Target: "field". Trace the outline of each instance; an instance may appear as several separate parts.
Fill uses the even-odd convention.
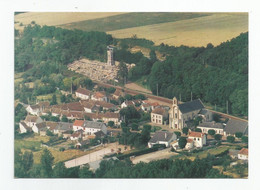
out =
[[[145,38],[152,41],[157,45],[162,43],[177,46],[184,45],[197,47],[206,46],[209,42],[216,46],[239,35],[240,33],[248,31],[248,13],[175,13],[162,13],[158,12],[150,13],[88,13],[77,12],[59,13],[50,13],[46,12],[40,13],[31,13],[26,13],[15,15],[15,29],[21,29],[25,26],[20,26],[21,24],[26,25],[34,21],[38,24],[45,25],[57,26],[69,29],[79,29],[87,31],[95,30],[96,31],[103,31],[113,35],[115,38],[128,38],[135,35],[139,38]]]
[[[79,22],[79,21],[95,19],[105,17],[121,14],[125,14],[124,13],[106,12],[101,13],[91,12],[87,13],[77,12],[66,12],[68,13],[62,12],[30,12],[26,13],[15,15],[15,28],[17,29],[21,29],[24,27],[19,24],[27,25],[34,21],[38,24],[41,25],[55,26],[74,22]]]
[[[128,38],[136,34],[138,38],[145,38],[152,41],[158,45],[162,43],[178,46],[182,45],[193,46],[205,46],[209,43],[212,43],[214,45],[218,45],[239,35],[240,33],[248,31],[248,14],[244,13],[228,13],[218,14],[217,13],[207,16],[172,22],[143,26],[111,31],[106,32],[117,38]]]

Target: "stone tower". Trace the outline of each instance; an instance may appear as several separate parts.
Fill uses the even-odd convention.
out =
[[[107,64],[111,66],[115,64],[113,57],[113,47],[109,46],[107,46]]]

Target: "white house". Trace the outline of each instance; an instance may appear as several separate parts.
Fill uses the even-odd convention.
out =
[[[125,108],[129,106],[135,106],[135,103],[133,101],[129,101],[128,100],[124,101],[121,105],[121,108]]]
[[[88,90],[83,88],[78,88],[75,93],[77,98],[78,97],[81,99],[85,100],[90,99],[91,95],[91,91]]]
[[[106,92],[95,92],[91,97],[92,100],[97,101],[103,101],[107,102],[108,99],[105,93]]]
[[[163,125],[168,116],[168,112],[163,108],[161,107],[157,107],[159,108],[155,108],[151,113],[151,121],[152,123],[157,124]]]
[[[83,137],[83,130],[80,130],[75,132],[70,136],[70,140],[75,141],[73,140],[78,140]]]
[[[118,113],[111,112],[107,112],[103,114],[100,114],[102,118],[103,121],[105,121],[103,122],[107,124],[109,121],[113,121],[116,125],[119,125],[121,123],[120,118],[120,114]]]
[[[217,123],[214,121],[210,122],[205,122],[201,123],[196,127],[199,128],[200,128],[202,132],[208,134],[209,129],[210,130],[214,130],[216,134],[220,134],[223,135],[224,133],[224,127],[222,123]]]
[[[41,117],[29,115],[27,115],[24,121],[25,122],[27,126],[32,128],[34,126],[39,123],[42,123],[43,121],[41,118]]]
[[[42,113],[44,109],[48,108],[50,104],[49,102],[39,102],[38,104],[32,105],[27,106],[26,111],[31,114],[33,115],[37,115],[38,116]]]
[[[159,144],[163,144],[167,147],[169,147],[171,142],[172,142],[177,139],[177,135],[175,133],[171,133],[166,131],[157,131],[154,135],[150,140],[148,143],[148,147],[150,148],[154,146],[152,145]]]
[[[19,124],[20,133],[25,133],[33,131],[32,130],[32,128],[27,126],[25,122],[23,121],[22,120]]]
[[[32,127],[33,132],[36,133],[40,134],[40,131],[44,130],[45,132],[47,129],[46,122],[41,122],[43,123],[38,123]]]
[[[54,134],[58,134],[60,135],[65,132],[72,130],[73,130],[73,125],[72,123],[60,122],[59,122],[57,126],[54,128],[53,132]]]
[[[188,144],[190,145],[186,144],[187,147],[184,147],[187,149],[195,147],[200,148],[204,146],[205,144],[206,146],[206,135],[204,133],[198,132],[190,132],[188,136],[187,142],[188,140],[190,144]]]
[[[84,121],[84,129],[85,127],[84,133],[88,135],[95,135],[93,134],[99,131],[101,131],[105,134],[107,134],[107,128],[106,124],[102,122],[88,121]]]
[[[248,149],[244,148],[243,148],[239,151],[238,155],[238,159],[244,160],[248,160]]]
[[[84,130],[84,120],[75,120],[75,122],[73,124],[73,131]]]

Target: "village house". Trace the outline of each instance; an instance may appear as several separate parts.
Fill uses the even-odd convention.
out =
[[[130,106],[135,106],[135,103],[132,101],[127,100],[125,101],[121,104],[121,107],[122,109],[127,107]]]
[[[208,134],[209,129],[210,130],[214,130],[216,134],[219,134],[224,135],[224,127],[222,123],[217,123],[214,121],[210,122],[205,122],[201,123],[196,127],[200,129],[201,129],[202,132]]]
[[[40,102],[37,104],[33,105],[29,105],[26,107],[26,111],[32,115],[37,115],[37,116],[41,115],[42,111],[50,106],[50,103],[46,101],[47,102]]]
[[[24,121],[21,121],[19,124],[19,132],[21,133],[25,133],[33,131],[32,130],[32,128],[28,126],[27,125]]]
[[[163,109],[165,108],[159,107],[157,108],[155,108],[151,113],[151,122],[155,124],[159,124],[161,125],[166,124],[166,120],[168,119],[168,114],[167,110]]]
[[[177,98],[175,96],[173,99],[173,104],[170,110],[169,111],[169,127],[172,129],[177,129],[182,130],[182,128],[186,126],[186,122],[196,117],[203,112],[200,112],[204,109],[204,105],[202,103],[200,99],[195,100],[181,104],[178,104]],[[205,117],[207,122],[208,121],[207,118],[210,119],[209,115]],[[205,112],[208,114],[209,114],[209,112]]]
[[[102,107],[104,111],[105,110],[116,110],[117,109],[115,105],[104,101],[95,101],[94,104],[98,107]]]
[[[83,104],[84,110],[86,113],[94,113],[99,111],[99,107],[98,106],[93,103],[95,102],[87,101],[81,101],[82,106]]]
[[[242,148],[238,153],[238,159],[243,160],[248,160],[248,149],[244,148]]]
[[[115,125],[119,125],[121,123],[120,118],[120,114],[118,113],[111,112],[107,112],[103,114],[100,114],[102,119],[104,122],[105,123],[107,124],[109,121],[113,121]]]
[[[248,123],[247,121],[237,120],[229,119],[224,129],[224,135],[227,136],[235,136],[235,133],[240,132],[244,135],[248,136]]]
[[[41,117],[29,115],[27,115],[24,121],[27,126],[32,128],[34,126],[39,123],[42,123],[43,121],[41,118]]]
[[[169,147],[171,142],[172,142],[177,139],[177,137],[175,133],[173,133],[165,131],[157,131],[149,141],[148,144],[149,149],[150,148],[154,146],[152,145],[159,144],[163,144],[167,147]]]
[[[100,131],[101,131],[105,134],[107,134],[107,127],[105,123],[101,122],[90,121],[86,121],[84,122],[84,126],[85,128],[84,133],[88,135],[92,135],[97,132]]]
[[[72,140],[73,141],[81,139],[83,136],[83,130],[81,129],[77,131],[72,134],[71,133],[70,140]]]
[[[105,92],[96,92],[91,96],[91,100],[98,101],[103,101],[107,102],[108,100],[107,96],[106,96]]]
[[[73,125],[72,123],[60,122],[58,124],[54,129],[53,133],[55,134],[62,135],[62,133],[73,130]]]
[[[84,146],[88,145],[89,144],[89,140],[88,139],[86,140],[80,140],[76,143],[75,147],[78,149],[83,147]]]
[[[229,151],[228,155],[233,159],[237,159],[238,157],[239,150],[233,149],[229,149]]]
[[[76,97],[80,98],[81,99],[86,100],[91,98],[91,91],[88,90],[83,88],[78,88],[75,92]]]
[[[187,139],[187,143],[185,148],[188,149],[195,148],[193,147],[199,148],[204,147],[202,146],[206,145],[206,135],[204,133],[198,132],[190,132]]]
[[[144,112],[148,112],[152,111],[152,107],[150,103],[142,103],[141,108]]]
[[[122,90],[116,89],[117,90],[113,93],[112,97],[117,100],[118,100],[120,96],[123,97],[125,96],[125,94]]]
[[[33,132],[36,133],[40,134],[40,131],[46,131],[44,132],[46,133],[42,132],[42,136],[45,136],[46,134],[47,127],[46,126],[46,122],[40,122],[42,123],[38,123],[32,127]]]
[[[75,120],[73,124],[73,131],[84,130],[84,120]]]

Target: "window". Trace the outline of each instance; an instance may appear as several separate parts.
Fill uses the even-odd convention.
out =
[[[175,113],[175,118],[177,118],[177,113]]]
[[[193,139],[196,140],[196,138]]]

